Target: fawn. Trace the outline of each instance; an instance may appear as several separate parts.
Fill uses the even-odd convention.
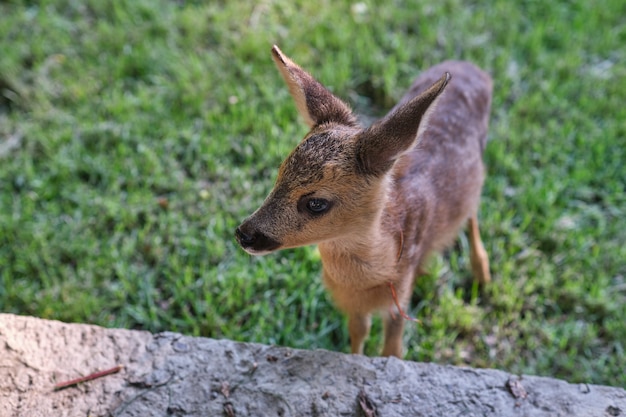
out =
[[[443,249],[453,241],[462,225],[468,222],[471,268],[475,279],[482,284],[490,282],[489,260],[479,235],[477,212],[484,176],[482,154],[486,144],[486,136],[491,103],[492,82],[490,76],[468,62],[448,61],[431,68],[421,75],[402,99],[384,118],[367,128],[361,127],[350,108],[274,46],[272,56],[291,93],[299,112],[310,128],[309,132],[280,166],[275,186],[262,205],[235,230],[236,240],[249,254],[260,255],[281,249],[317,244],[323,265],[323,281],[339,309],[347,314],[352,353],[363,353],[363,343],[369,332],[372,313],[381,312],[384,316],[385,341],[382,356],[402,356],[403,310],[409,302],[415,277],[429,253]]]

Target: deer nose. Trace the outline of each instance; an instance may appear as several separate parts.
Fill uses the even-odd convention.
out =
[[[244,250],[252,254],[258,254],[270,252],[277,249],[281,246],[281,243],[273,238],[268,236],[262,232],[254,229],[251,232],[245,223],[235,230],[235,235],[237,240]]]
[[[249,246],[253,245],[256,239],[253,235],[250,235],[244,232],[241,228],[242,227],[237,227],[235,234],[237,239],[242,246]]]

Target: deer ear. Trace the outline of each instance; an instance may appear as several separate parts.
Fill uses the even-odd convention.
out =
[[[409,101],[395,108],[381,120],[363,132],[358,142],[357,156],[360,169],[366,173],[377,175],[382,174],[390,169],[397,158],[407,151],[413,148],[419,141],[428,123],[429,117],[436,105],[437,99],[444,90],[450,78],[450,74],[446,72],[442,77],[425,91]]]
[[[356,125],[356,119],[352,113],[348,105],[335,96],[309,74],[292,61],[275,45],[272,47],[272,57],[276,64],[283,78],[287,84],[299,112],[309,127],[313,127],[326,122],[337,122],[343,124],[352,125]]]

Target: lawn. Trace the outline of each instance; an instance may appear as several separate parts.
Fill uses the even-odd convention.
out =
[[[484,367],[626,387],[626,65],[626,4],[623,0],[581,1],[362,1],[173,1],[169,0],[4,1],[0,7],[0,311],[66,321],[284,345],[296,348],[348,351],[346,323],[321,286],[319,254],[313,246],[255,258],[241,251],[232,237],[235,227],[262,202],[274,182],[278,164],[307,132],[269,55],[274,43],[365,116],[379,116],[392,106],[422,69],[448,58],[471,60],[492,74],[495,82],[490,138],[484,157],[488,170],[480,212],[483,240],[491,258],[493,283],[482,291],[471,283],[467,237],[462,232],[457,245],[430,261],[427,274],[418,279],[410,312],[423,322],[406,330],[407,359]],[[381,346],[380,322],[376,322],[365,352],[374,356]]]

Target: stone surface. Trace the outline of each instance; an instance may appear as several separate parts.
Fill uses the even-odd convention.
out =
[[[626,416],[626,391],[620,388],[570,383],[549,378],[512,375],[498,370],[481,370],[403,361],[393,358],[370,358],[325,351],[306,351],[212,339],[187,337],[173,333],[151,334],[147,332],[100,328],[96,326],[64,323],[4,314],[0,314],[0,416],[228,416],[572,416],[599,417]],[[120,372],[64,389],[55,391],[54,384],[119,365],[125,366]]]

